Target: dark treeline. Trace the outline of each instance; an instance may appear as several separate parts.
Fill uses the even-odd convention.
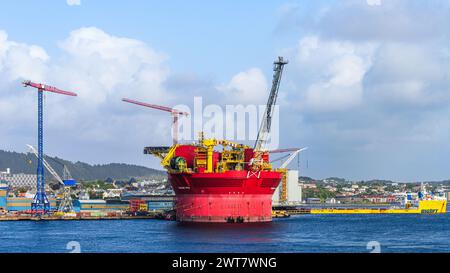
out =
[[[160,178],[165,177],[165,172],[141,166],[119,163],[113,163],[101,165],[92,165],[82,162],[72,162],[55,157],[46,157],[45,158],[55,171],[62,177],[63,170],[63,166],[66,165],[73,178],[79,180],[104,180],[109,177],[115,179],[128,179],[132,177],[149,177]],[[19,153],[0,150],[0,171],[4,171],[8,168],[10,168],[12,173],[22,173],[33,174],[36,172],[37,160],[34,154]],[[52,178],[48,172],[46,169],[46,175],[51,178]]]

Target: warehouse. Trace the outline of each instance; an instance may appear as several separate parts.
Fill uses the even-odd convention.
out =
[[[31,210],[31,204],[33,200],[32,198],[18,197],[8,197],[6,198],[7,206],[7,210],[10,211],[26,211]],[[50,203],[50,210],[52,210],[56,209],[56,199],[54,198],[48,198],[48,199]]]
[[[174,209],[174,206],[175,196],[171,195],[170,196],[166,195],[126,195],[122,197],[122,200],[143,200],[147,203],[148,211],[161,211],[170,210]]]
[[[80,212],[87,211],[109,210],[128,210],[129,208],[129,201],[113,200],[94,199],[90,199],[88,200],[76,200],[74,206],[79,209]]]
[[[2,183],[0,180],[0,211],[4,211],[7,210],[7,199],[8,185],[6,183]]]

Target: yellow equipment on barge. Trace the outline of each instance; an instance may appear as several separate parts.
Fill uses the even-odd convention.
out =
[[[447,200],[443,199],[434,199],[430,200],[419,200],[417,206],[412,205],[409,201],[404,207],[378,208],[331,208],[311,209],[310,213],[313,214],[435,214],[446,213]]]

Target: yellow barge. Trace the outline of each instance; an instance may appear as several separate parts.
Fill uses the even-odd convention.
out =
[[[412,205],[411,203],[407,203],[404,207],[378,208],[324,208],[316,209],[312,208],[310,211],[311,214],[437,214],[446,213],[447,200],[443,199],[436,199],[434,200],[419,200],[417,206]]]

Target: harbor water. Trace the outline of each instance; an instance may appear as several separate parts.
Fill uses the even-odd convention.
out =
[[[156,220],[51,221],[22,221],[0,222],[0,252],[69,252],[73,251],[110,253],[119,252],[131,253],[190,252],[259,252],[263,253],[278,252],[305,252],[309,253],[364,252],[378,251],[383,252],[450,252],[450,214],[418,215],[299,215],[281,219],[275,219],[270,223],[246,224],[185,224],[172,221]]]

